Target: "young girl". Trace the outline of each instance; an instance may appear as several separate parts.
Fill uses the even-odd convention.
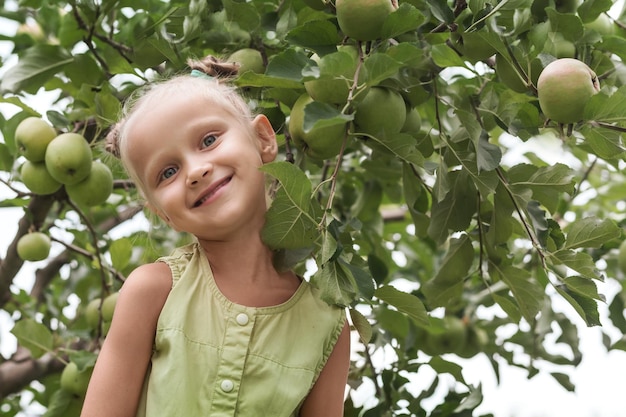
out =
[[[81,417],[181,416],[302,417],[341,417],[349,364],[349,330],[342,309],[325,304],[310,285],[292,272],[279,272],[273,267],[272,253],[260,238],[266,210],[265,178],[259,167],[277,157],[277,142],[270,122],[262,115],[252,116],[244,100],[221,81],[236,73],[236,67],[210,57],[190,64],[195,71],[152,86],[136,99],[108,139],[145,198],[148,208],[174,229],[195,235],[195,242],[132,272],[121,290],[110,329],[98,358],[82,411]]]

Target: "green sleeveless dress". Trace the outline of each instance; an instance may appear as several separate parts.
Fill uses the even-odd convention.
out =
[[[220,291],[214,281],[210,267],[198,244],[194,243],[177,249],[172,255],[159,259],[170,266],[173,277],[173,286],[158,319],[153,356],[145,382],[137,417],[224,417],[228,416],[253,417],[296,417],[303,401],[316,381],[340,334],[345,321],[345,313],[341,308],[329,306],[321,300],[313,287],[304,280],[289,301],[275,306],[256,308],[239,305],[228,300]]]

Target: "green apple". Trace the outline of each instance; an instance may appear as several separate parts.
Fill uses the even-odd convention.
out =
[[[453,316],[445,316],[442,321],[442,327],[431,332],[427,340],[428,347],[430,351],[436,354],[455,353],[462,350],[466,344],[467,336],[466,327],[464,323],[460,318]]]
[[[562,34],[558,32],[550,32],[544,48],[544,52],[552,55],[557,58],[574,58],[576,55],[576,47],[574,43],[564,38]]]
[[[421,116],[417,108],[413,107],[409,108],[407,106],[405,122],[402,128],[401,127],[401,132],[406,133],[411,135],[415,135],[419,133],[421,128],[422,121]]]
[[[289,118],[288,129],[290,134],[296,145],[303,149],[306,154],[315,159],[327,159],[337,156],[339,153],[346,134],[346,124],[339,124],[322,127],[316,127],[308,131],[304,130],[305,107],[314,101],[309,95],[305,93],[300,96],[293,105]]]
[[[65,133],[58,136],[51,141],[46,149],[45,158],[45,163],[48,170],[53,178],[65,185],[77,184],[86,178],[90,174],[92,163],[92,151],[87,141],[82,135],[75,133]]]
[[[22,236],[17,243],[17,253],[20,258],[25,261],[40,261],[46,259],[49,255],[51,244],[49,236],[41,232],[32,232]]]
[[[99,160],[93,161],[91,170],[87,177],[79,183],[65,186],[66,191],[71,200],[81,206],[96,206],[104,203],[111,194],[113,190],[113,176],[109,167]]]
[[[337,20],[340,28],[344,35],[357,40],[364,41],[368,41],[381,38],[383,24],[389,14],[395,10],[395,7],[391,0],[336,0],[335,4]]]
[[[53,127],[44,120],[38,117],[28,117],[21,121],[18,125],[15,132],[15,141],[19,150],[25,158],[33,162],[39,162],[44,161],[46,149],[49,144],[57,135]]]
[[[616,34],[616,26],[611,18],[607,14],[603,13],[598,16],[598,18],[591,22],[584,24],[585,28],[589,30],[594,30],[599,34],[603,36],[608,36]]]
[[[59,190],[62,186],[62,184],[53,178],[48,171],[44,162],[33,162],[27,159],[23,164],[20,170],[21,178],[25,186],[32,192],[39,195],[47,195],[52,194]]]
[[[307,93],[316,101],[333,104],[345,104],[348,98],[350,89],[354,82],[354,78],[358,63],[358,50],[352,46],[341,46],[337,52],[325,55],[321,58],[316,54],[312,55],[311,59],[317,62],[320,72],[320,79],[306,81],[304,84]],[[367,71],[365,67],[361,65],[358,78],[358,84],[362,86],[367,78]],[[362,90],[356,98],[364,96],[366,91]]]
[[[585,106],[590,98],[600,90],[598,79],[594,71],[583,62],[579,60],[570,58],[562,58],[554,61],[547,65],[540,75],[537,84],[538,99],[541,109],[547,118],[563,124],[575,123],[582,120]]]
[[[105,323],[110,323],[112,320],[115,308],[119,294],[119,292],[114,292],[104,298],[101,309],[102,319]]]
[[[84,313],[87,324],[91,329],[96,329],[100,321],[100,306],[102,301],[99,297],[90,301],[85,308]]]
[[[60,386],[63,390],[83,398],[86,393],[89,381],[92,373],[93,367],[89,367],[81,371],[80,372],[77,364],[73,362],[69,362],[64,368],[61,374],[60,381]]]
[[[479,32],[469,32],[461,35],[456,46],[463,55],[466,58],[471,62],[483,61],[496,54],[496,49],[488,42],[483,38]]]
[[[262,55],[258,50],[250,48],[243,48],[234,52],[228,57],[227,61],[231,62],[235,62],[239,64],[239,73],[242,74],[249,71],[260,74],[265,73],[265,66]]]
[[[354,123],[358,133],[366,134],[380,139],[400,132],[405,123],[407,114],[405,101],[398,92],[388,88],[377,86],[371,88],[365,97],[355,107]]]

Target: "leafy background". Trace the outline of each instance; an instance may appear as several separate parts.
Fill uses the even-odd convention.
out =
[[[469,380],[467,356],[482,364],[485,373],[504,379],[503,368],[519,369],[531,382],[548,378],[567,392],[575,392],[573,374],[582,361],[581,336],[594,335],[604,354],[623,354],[625,328],[623,274],[617,263],[624,217],[623,122],[626,115],[623,58],[626,54],[621,10],[615,9],[612,33],[603,33],[588,26],[612,7],[612,1],[588,1],[569,11],[562,1],[400,1],[400,8],[386,19],[380,41],[361,43],[359,64],[368,72],[364,87],[383,86],[400,92],[409,107],[417,109],[422,120],[419,132],[367,136],[350,123],[340,155],[324,160],[313,159],[291,141],[286,126],[294,100],[304,92],[303,83],[321,75],[310,54],[331,54],[341,42],[356,43],[339,32],[332,3],[315,10],[303,1],[79,1],[2,1],[2,16],[22,29],[1,36],[11,50],[2,60],[2,104],[11,110],[1,116],[0,168],[6,193],[1,206],[22,213],[0,265],[0,305],[19,347],[0,358],[1,415],[13,416],[29,402],[47,409],[46,416],[67,415],[68,398],[59,387],[59,372],[69,360],[89,369],[96,357],[102,334],[87,327],[83,312],[90,300],[117,291],[131,268],[167,252],[187,239],[155,224],[145,228],[136,194],[115,161],[101,150],[103,137],[128,93],[153,77],[184,70],[185,57],[211,52],[225,56],[245,46],[261,51],[266,64],[264,73],[243,73],[236,81],[257,111],[269,116],[282,142],[282,160],[265,168],[280,184],[263,237],[281,250],[281,262],[306,275],[323,290],[325,300],[347,307],[354,325],[355,351],[350,387],[370,393],[366,404],[347,402],[346,415],[470,415],[483,400],[482,378]],[[117,175],[116,191],[105,205],[84,210],[72,205],[65,195],[39,196],[26,192],[17,175],[21,159],[12,136],[18,122],[30,115],[43,115],[60,131],[81,131]],[[545,119],[537,104],[534,65],[544,66],[560,53],[550,48],[556,34],[574,45],[576,56],[598,72],[603,90],[587,104],[584,122],[565,127]],[[460,319],[469,331],[483,331],[489,339],[473,352],[434,352],[424,341],[445,331],[443,316]],[[49,232],[56,240],[51,259],[29,270],[15,255],[14,242],[31,227]],[[335,107],[317,103],[306,108],[306,128],[342,124],[354,118],[355,102]],[[491,44],[489,55],[476,58],[468,47],[471,38]],[[517,67],[517,85],[506,78],[502,61]],[[47,109],[31,104],[43,94],[50,97]],[[33,285],[17,286],[18,271],[29,278]],[[342,76],[341,60],[326,76]],[[564,157],[554,161],[548,149],[554,149]],[[139,222],[140,227],[121,226]]]

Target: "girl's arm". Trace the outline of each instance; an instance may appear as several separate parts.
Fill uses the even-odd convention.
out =
[[[134,417],[136,412],[146,372],[151,358],[157,320],[171,288],[172,282],[171,271],[165,263],[158,262],[139,267],[129,275],[120,292],[115,308],[112,323],[99,354],[86,396],[81,417]]]
[[[305,400],[300,412],[300,417],[342,417],[344,408],[344,399],[346,386],[350,364],[350,332],[348,323],[346,323],[332,352],[318,378],[314,386]]]

